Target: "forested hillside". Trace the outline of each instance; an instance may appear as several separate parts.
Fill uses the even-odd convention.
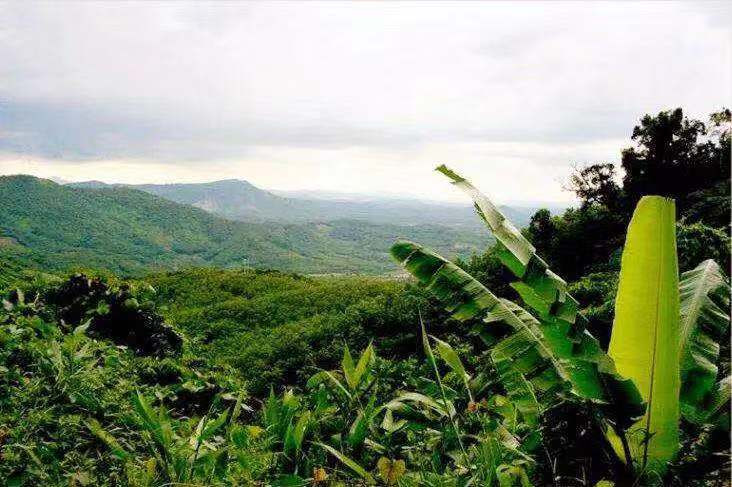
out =
[[[335,366],[340,359],[345,343],[357,349],[365,348],[371,340],[377,340],[380,349],[388,356],[406,358],[415,352],[419,309],[441,330],[446,316],[431,304],[426,293],[401,281],[379,278],[353,277],[327,277],[311,278],[271,271],[199,269],[146,277],[145,281],[156,289],[154,300],[168,320],[192,339],[193,349],[216,363],[232,367],[249,385],[254,394],[264,394],[272,384],[302,384],[319,367]]]
[[[326,222],[344,219],[355,219],[374,224],[401,225],[442,225],[478,232],[481,228],[479,223],[474,219],[472,206],[466,204],[442,203],[410,199],[400,199],[380,197],[362,197],[355,199],[344,196],[318,199],[316,191],[308,197],[284,197],[259,188],[244,180],[224,180],[206,183],[170,184],[112,185],[96,181],[69,183],[70,187],[99,189],[104,188],[127,187],[141,190],[175,202],[192,205],[228,219],[250,222],[272,221],[283,223]],[[536,207],[502,207],[505,213],[522,226],[528,223],[529,218]]]
[[[69,187],[28,176],[0,176],[0,204],[3,208],[0,218],[0,252],[15,266],[27,262],[45,270],[60,270],[72,267],[106,269],[124,274],[138,274],[155,270],[173,269],[199,265],[264,267],[306,273],[355,273],[380,274],[394,271],[387,254],[388,244],[398,237],[418,238],[429,242],[449,255],[468,255],[484,247],[487,237],[471,231],[448,231],[443,227],[431,225],[416,226],[378,225],[348,219],[316,224],[292,224],[232,222],[213,216],[202,210],[124,187],[96,189]]]

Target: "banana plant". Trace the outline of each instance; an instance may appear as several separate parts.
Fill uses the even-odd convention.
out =
[[[608,424],[621,433],[645,412],[643,402],[638,390],[632,381],[619,375],[612,360],[601,348],[598,341],[586,330],[587,320],[578,312],[579,304],[566,290],[566,282],[548,268],[547,264],[536,254],[536,249],[500,211],[498,207],[469,182],[442,164],[437,170],[448,177],[453,184],[472,198],[478,215],[487,225],[498,241],[496,252],[500,260],[519,280],[511,284],[527,306],[535,312],[536,318],[514,303],[502,300],[497,312],[490,312],[482,320],[488,324],[495,322],[508,323],[516,332],[493,347],[491,353],[511,397],[533,418],[561,397],[561,391],[595,403],[603,413]],[[483,327],[482,335],[492,335],[492,329]]]
[[[566,292],[566,282],[549,269],[531,244],[485,195],[445,165],[436,168],[473,199],[477,213],[497,238],[496,253],[504,265],[519,279],[511,285],[534,314],[509,301],[499,299],[479,282],[445,258],[414,243],[401,241],[392,246],[392,256],[441,300],[456,320],[477,320],[476,330],[490,348],[490,355],[511,400],[516,404],[527,422],[535,423],[539,415],[563,397],[573,396],[592,404],[600,411],[623,460],[658,473],[677,450],[679,412],[695,423],[725,421],[724,408],[729,402],[729,377],[717,382],[713,360],[718,354],[717,339],[729,324],[729,317],[710,296],[721,296],[729,287],[709,263],[681,277],[682,298],[679,306],[673,203],[661,197],[645,197],[637,210],[628,236],[618,299],[619,309],[609,355],[589,332],[576,300]]]
[[[629,432],[627,445],[637,469],[656,475],[662,474],[679,449],[679,421],[681,416],[695,424],[714,423],[728,427],[730,417],[722,412],[729,403],[729,378],[717,382],[718,368],[715,363],[719,356],[719,341],[729,327],[729,286],[718,265],[709,259],[693,269],[678,276],[675,235],[675,208],[672,200],[655,196],[646,196],[638,203],[630,224],[623,253],[615,316],[609,351],[620,371],[635,381],[648,405],[646,414]],[[611,440],[618,449],[618,439],[611,436]]]
[[[497,297],[474,278],[445,258],[414,243],[401,241],[392,246],[392,255],[429,290],[441,299],[454,318],[461,320],[479,317],[478,331],[489,342],[494,342],[491,353],[511,399],[519,403],[526,419],[533,421],[541,411],[556,403],[562,392],[595,402],[605,412],[609,423],[621,431],[632,425],[643,412],[643,404],[639,393],[631,381],[618,376],[612,361],[600,348],[599,342],[584,329],[584,324],[576,325],[568,321],[577,317],[576,306],[565,293],[564,302],[548,309],[544,319],[540,321],[515,304]],[[537,277],[538,289],[543,292],[544,286],[553,282]],[[507,336],[500,336],[504,327],[496,327],[497,322],[508,326],[512,332]],[[535,296],[540,295],[527,286]]]

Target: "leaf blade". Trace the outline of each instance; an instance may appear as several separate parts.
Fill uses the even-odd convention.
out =
[[[680,297],[680,316],[681,390],[680,397],[682,414],[687,420],[697,423],[703,422],[707,414],[706,407],[710,396],[713,392],[718,373],[717,362],[719,358],[720,349],[719,342],[730,325],[730,316],[720,308],[717,302],[728,308],[730,288],[720,267],[711,259],[703,262],[693,269],[685,272],[681,275],[679,287]]]
[[[631,428],[628,438],[633,456],[642,463],[640,467],[661,473],[679,449],[679,393],[680,389],[679,356],[679,293],[675,233],[675,206],[672,200],[656,196],[645,196],[638,203],[630,224],[623,253],[613,330],[609,347],[609,355],[614,359],[619,372],[633,380],[648,405],[644,417]]]

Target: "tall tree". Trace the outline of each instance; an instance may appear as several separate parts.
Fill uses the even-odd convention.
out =
[[[621,163],[624,173],[620,182],[614,164],[603,162],[575,168],[566,187],[582,201],[580,208],[567,210],[563,215],[551,217],[547,211],[541,210],[533,216],[525,233],[549,263],[563,275],[572,280],[593,271],[607,270],[611,265],[598,265],[598,262],[608,263],[611,257],[622,245],[623,232],[638,201],[645,195],[657,195],[675,198],[680,220],[684,223],[702,223],[712,227],[729,229],[730,201],[730,158],[731,114],[728,108],[711,115],[709,124],[685,117],[682,109],[678,108],[653,115],[645,115],[633,129],[631,139],[635,145],[622,151]],[[705,227],[694,233],[719,235],[711,228]],[[714,255],[698,255],[708,259]],[[699,262],[688,263],[693,266]]]
[[[643,195],[654,194],[675,198],[679,209],[683,212],[687,206],[687,198],[689,194],[712,186],[721,181],[728,181],[730,176],[729,145],[729,130],[725,131],[723,126],[729,119],[729,109],[712,115],[712,122],[719,129],[710,133],[703,122],[685,117],[681,108],[660,112],[655,116],[647,115],[642,118],[640,124],[634,127],[631,139],[638,144],[623,151],[621,164],[625,172],[623,180],[623,190],[628,203],[626,207],[632,208]]]
[[[616,209],[622,196],[622,191],[616,179],[615,166],[611,163],[599,163],[581,168],[575,167],[570,179],[567,189],[573,192],[579,197],[582,202],[583,206],[595,204],[600,204],[605,206],[609,209]]]

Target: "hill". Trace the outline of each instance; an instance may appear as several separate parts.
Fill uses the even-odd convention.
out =
[[[343,219],[356,219],[378,224],[411,225],[435,224],[481,231],[481,222],[475,218],[472,206],[468,205],[382,197],[329,194],[314,192],[276,194],[257,187],[246,181],[232,179],[204,183],[176,184],[111,185],[98,181],[87,181],[68,185],[79,188],[105,188],[122,186],[137,189],[180,203],[192,205],[228,219],[252,222],[274,221],[284,223],[322,222]],[[518,206],[514,207],[502,207],[507,216],[524,227],[537,208],[533,206]]]
[[[387,253],[390,244],[398,237],[423,240],[448,255],[468,255],[483,248],[490,241],[474,232],[463,231],[432,225],[417,226],[379,225],[360,221],[340,220],[317,224],[299,224],[236,222],[217,217],[198,208],[173,202],[129,187],[71,187],[28,176],[0,176],[0,201],[3,211],[0,215],[0,257],[19,268],[21,263],[30,263],[48,270],[82,266],[107,269],[124,274],[137,274],[152,270],[167,270],[200,265],[265,267],[304,273],[356,273],[380,274],[396,270]]]

